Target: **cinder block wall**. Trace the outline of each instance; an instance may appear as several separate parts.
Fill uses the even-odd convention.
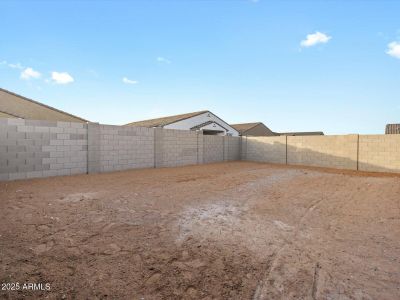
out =
[[[236,160],[240,160],[241,158],[241,154],[240,156],[241,151],[240,146],[241,148],[241,138],[230,136],[225,136],[221,138],[225,139],[224,140],[224,160],[231,161]]]
[[[383,172],[400,172],[400,135],[341,135],[339,136],[298,136],[278,137],[243,137],[241,145],[242,153],[242,160],[246,160],[275,163],[285,163],[285,156],[287,156],[287,164],[302,165],[366,171]]]
[[[43,121],[13,119],[0,119],[0,180],[6,180],[113,171],[140,168],[166,167],[236,160],[247,160],[276,163],[283,163],[368,171],[400,172],[400,135],[366,135],[274,137],[248,137],[212,136],[204,135],[200,132],[106,125],[94,123],[85,124],[79,123]]]
[[[87,173],[87,125],[80,123],[41,121],[17,119],[0,119],[0,180],[7,180],[64,175]]]
[[[141,168],[147,168],[154,167],[154,129],[150,128],[121,126],[105,125],[99,125],[99,147],[100,151],[99,156],[100,167],[99,165],[100,172],[105,172]],[[91,148],[89,145],[89,151]]]
[[[357,135],[342,135],[338,136],[287,136],[287,150],[288,164],[327,167],[343,169],[357,169]]]
[[[204,135],[203,138],[203,155],[204,163],[220,162],[225,160],[224,157],[224,147],[225,143],[224,138],[223,136],[218,136]]]
[[[247,157],[248,160],[263,162],[277,163],[286,164],[286,136],[277,136],[275,137],[252,137],[244,138],[243,142],[247,144],[247,147],[245,147],[243,155],[244,159]]]
[[[203,163],[200,157],[199,148],[202,148],[202,139],[199,138],[200,133],[189,131],[156,128],[156,163],[155,167],[171,167]]]
[[[359,135],[359,170],[367,171],[400,172],[400,134],[392,134],[388,135]]]

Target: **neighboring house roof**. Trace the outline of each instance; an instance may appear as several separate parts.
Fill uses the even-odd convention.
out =
[[[385,134],[400,134],[400,124],[388,124],[386,125]]]
[[[277,133],[278,135],[287,136],[302,136],[319,135],[323,135],[325,134],[321,131],[318,131],[314,132],[291,132]]]
[[[233,128],[237,130],[240,134],[242,134],[252,128],[260,124],[263,124],[260,122],[257,122],[253,123],[248,123],[234,124],[230,124]]]
[[[261,122],[253,122],[255,123],[250,123],[232,124],[231,126],[235,129],[241,134],[239,135],[247,135],[247,133],[251,135],[252,134],[257,134],[265,136],[270,136],[277,135],[277,134],[270,130],[266,125]]]
[[[203,110],[205,111],[201,111],[189,113],[170,116],[152,119],[140,121],[132,122],[125,125],[127,126],[150,127],[163,127],[170,124],[199,115],[205,113],[210,112],[207,110]]]
[[[84,119],[65,112],[49,106],[30,99],[14,93],[4,89],[0,88],[0,117],[11,118],[17,118],[39,120],[57,121],[76,122],[89,122]]]
[[[2,111],[0,111],[0,118],[21,118],[15,115],[10,114]]]

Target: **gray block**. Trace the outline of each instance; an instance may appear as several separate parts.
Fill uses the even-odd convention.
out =
[[[34,144],[34,140],[24,139],[19,139],[21,140],[17,140],[17,145],[22,146],[32,145],[33,146]]]
[[[34,152],[34,157],[37,158],[42,159],[51,157],[50,156],[50,152],[45,152],[37,151],[39,152]]]
[[[17,152],[5,152],[7,153],[2,152],[1,155],[2,158],[5,159],[15,159],[17,156]]]
[[[55,163],[57,164],[50,164],[50,170],[59,170],[64,168],[64,164],[60,163]]]
[[[34,127],[35,132],[47,133],[51,132],[50,131],[49,127]]]
[[[17,131],[20,132],[34,132],[34,128],[33,126],[29,126],[21,125],[22,126],[17,126]]]
[[[8,119],[7,124],[10,125],[25,125],[25,121],[26,120],[22,119],[15,118],[11,119],[12,118]]]
[[[33,158],[34,157],[34,153],[30,152],[17,152],[17,158],[25,159],[29,158]]]
[[[30,126],[34,126],[51,127],[55,127],[57,126],[57,122],[56,121],[38,120],[26,120],[25,123],[26,125]]]
[[[32,165],[18,165],[17,168],[18,172],[27,172],[34,171],[34,166]]]
[[[58,121],[57,123],[57,127],[65,128],[69,128],[71,125],[71,123],[70,122],[66,122]]]
[[[36,141],[37,140],[41,140],[42,138],[42,133],[34,132],[27,132],[26,134],[26,138],[28,139],[32,139]]]
[[[5,139],[7,140],[2,140],[1,144],[4,145],[8,146],[17,145],[17,140],[15,139],[11,140],[9,139]]]
[[[4,167],[8,165],[7,159],[3,158],[0,156],[0,167]]]
[[[50,170],[50,164],[43,164],[41,165],[34,165],[34,170],[37,171],[41,171]]]
[[[14,180],[25,179],[26,177],[26,173],[24,172],[16,172],[14,173],[10,173],[9,176],[9,180]]]
[[[2,175],[0,171],[0,181],[8,181],[9,179],[9,174],[7,173],[3,174]]]
[[[70,138],[70,134],[68,133],[59,133],[61,134],[56,134],[56,138],[61,140],[65,140]]]
[[[84,124],[82,123],[71,122],[70,125],[71,128],[84,128]]]
[[[42,145],[36,145],[30,146],[32,145],[28,145],[24,147],[26,147],[26,152],[42,152]]]
[[[43,177],[51,177],[56,176],[58,175],[57,170],[46,170],[44,171],[43,172]]]
[[[17,126],[15,125],[0,125],[0,131],[3,132],[17,132]]]
[[[10,173],[17,172],[17,166],[15,165],[12,166],[8,165],[9,166],[4,166],[0,167],[0,173],[4,174],[5,173]]]
[[[41,171],[30,171],[32,172],[27,172],[26,174],[26,178],[38,178],[43,177],[43,172]]]
[[[64,152],[60,151],[54,151],[50,152],[50,157],[53,158],[62,157],[64,156]]]
[[[18,140],[27,138],[26,137],[26,133],[22,132],[7,132],[7,139],[13,139]]]
[[[53,146],[62,145],[64,144],[64,140],[60,140],[56,139],[54,140],[50,140],[50,145]]]
[[[18,145],[13,145],[11,146],[7,146],[7,152],[26,152],[27,148],[26,146]]]
[[[63,128],[57,127],[51,127],[50,129],[50,133],[62,133],[64,132]]]
[[[25,163],[25,159],[17,158],[12,158],[8,159],[8,166],[15,166],[24,165]]]
[[[58,176],[62,176],[71,175],[70,170],[71,169],[60,169],[62,170],[57,170],[57,174]]]
[[[57,146],[42,146],[42,151],[46,152],[57,151]]]
[[[37,165],[41,165],[42,164],[42,160],[41,158],[37,158],[33,157],[34,158],[26,158],[25,160],[25,164]]]
[[[72,133],[71,135],[70,133],[70,139],[73,140],[85,140],[87,139],[87,135],[85,134],[76,134]]]

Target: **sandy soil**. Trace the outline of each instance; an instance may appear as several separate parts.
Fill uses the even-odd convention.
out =
[[[0,183],[0,283],[50,283],[51,291],[0,291],[0,298],[97,299],[400,299],[400,177],[384,175],[240,162],[176,168],[139,170],[103,174],[74,176]]]

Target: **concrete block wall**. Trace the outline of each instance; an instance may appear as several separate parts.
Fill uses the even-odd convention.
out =
[[[392,134],[388,135],[359,135],[359,170],[366,171],[396,172],[400,172],[400,134]]]
[[[223,137],[224,141],[224,160],[227,161],[240,160],[240,154],[241,148],[240,150],[241,145],[240,144],[241,138],[237,137],[229,136],[225,136]]]
[[[154,128],[120,126],[106,125],[98,125],[99,129],[98,130],[99,139],[98,144],[98,163],[96,169],[101,172],[105,172],[141,168],[147,168],[154,167],[155,163],[154,148]],[[89,147],[90,154],[92,154],[92,148]],[[91,157],[89,157],[89,161],[92,161]]]
[[[0,119],[0,180],[8,180],[43,177],[62,175],[80,174],[87,172],[87,125],[80,123],[28,120],[18,119]]]
[[[275,137],[251,137],[245,138],[243,142],[247,146],[244,150],[244,159],[248,159],[254,161],[275,163],[286,164],[286,136],[277,136]]]
[[[299,165],[303,165],[323,167],[328,167],[342,169],[348,169],[357,170],[357,149],[358,135],[339,135],[337,136],[287,136],[287,154],[288,164]]]
[[[203,162],[206,163],[220,162],[225,160],[224,155],[224,149],[225,145],[224,136],[220,136],[204,135],[203,138]]]
[[[313,166],[379,172],[396,172],[400,173],[400,135],[342,135],[338,136],[299,136],[277,137],[243,137],[241,145],[242,153],[242,160],[246,160],[275,163],[285,163],[285,155],[287,159],[287,164]]]
[[[155,167],[171,167],[196,164],[202,163],[202,159],[200,157],[199,148],[202,148],[202,144],[203,138],[199,139],[200,133],[192,131],[175,130],[156,128],[156,156],[156,162]]]
[[[169,167],[240,159],[240,137],[205,136],[200,132],[155,128],[151,128],[105,125],[94,123],[85,124],[79,123],[39,121],[16,119],[0,119],[0,180],[7,180],[88,173],[96,173],[140,168]]]
[[[293,164],[367,171],[390,172],[400,172],[400,135],[361,135],[321,136],[237,137],[204,135],[200,132],[164,129],[105,125],[94,123],[85,124],[79,123],[42,121],[15,119],[0,119],[0,180],[6,180],[113,171],[140,168],[167,167],[227,161],[240,159],[264,162]]]

